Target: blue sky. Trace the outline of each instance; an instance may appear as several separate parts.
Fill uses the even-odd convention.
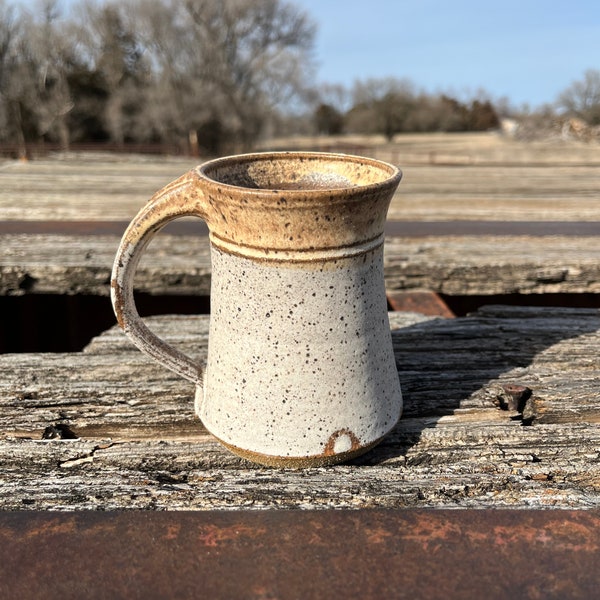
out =
[[[587,68],[600,69],[600,0],[506,0],[502,2],[481,0],[292,0],[315,20],[318,26],[315,57],[318,65],[317,77],[319,81],[352,85],[355,80],[390,76],[409,79],[428,92],[445,91],[468,97],[482,87],[495,99],[505,96],[518,108],[526,104],[533,108],[556,100],[556,96],[575,80],[580,79]]]
[[[308,13],[318,25],[315,53],[318,82],[340,83],[350,88],[356,79],[388,77],[408,78],[420,89],[433,93],[438,91],[469,99],[480,89],[486,90],[494,100],[505,97],[518,109],[526,104],[533,108],[555,101],[558,94],[574,81],[582,78],[586,69],[600,69],[600,0],[280,0],[293,3]],[[63,6],[77,4],[80,0],[60,0]],[[34,5],[36,0],[20,0],[24,5]]]

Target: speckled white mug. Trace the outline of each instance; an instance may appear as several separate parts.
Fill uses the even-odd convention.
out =
[[[402,399],[391,339],[383,275],[383,230],[389,204],[402,175],[393,165],[367,158],[336,154],[292,152],[248,154],[218,159],[199,166],[158,192],[132,221],[123,238],[114,263],[111,298],[120,325],[138,347],[164,365],[196,384],[196,412],[208,430],[234,452],[261,464],[298,467],[333,464],[362,454],[379,442],[395,425],[401,414]],[[210,328],[207,365],[198,364],[154,335],[144,324],[136,311],[133,295],[133,278],[141,253],[154,234],[169,221],[186,215],[204,219],[210,231],[212,271]]]

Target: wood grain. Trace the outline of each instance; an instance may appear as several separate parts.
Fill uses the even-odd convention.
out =
[[[385,280],[388,291],[424,289],[451,295],[483,294],[600,293],[600,237],[596,236],[434,236],[419,238],[387,237],[385,249]],[[47,294],[87,294],[108,296],[111,268],[119,241],[118,236],[91,236],[24,234],[0,235],[0,295]],[[158,235],[151,243],[137,271],[136,287],[139,291],[153,294],[208,295],[210,291],[210,261],[208,240],[202,237]]]
[[[562,221],[600,220],[598,169],[600,165],[600,145],[563,141],[545,142],[521,142],[492,133],[477,134],[400,135],[390,145],[375,137],[310,138],[268,142],[264,149],[288,150],[301,148],[344,151],[372,156],[399,165],[405,176],[390,206],[389,219],[415,221],[465,220]],[[59,154],[26,163],[16,161],[0,163],[0,220],[104,220],[129,221],[155,192],[205,159],[91,153],[87,154]]]
[[[68,509],[345,508],[419,506],[478,507],[588,507],[600,505],[600,441],[598,391],[600,384],[600,314],[595,310],[489,307],[467,318],[432,319],[412,314],[392,314],[393,339],[405,400],[405,415],[394,432],[376,449],[353,463],[330,468],[289,471],[257,467],[233,456],[214,442],[192,413],[193,387],[140,354],[115,328],[93,341],[83,353],[1,355],[0,409],[0,506],[4,508]],[[208,317],[165,316],[148,319],[152,329],[201,360],[206,351]],[[520,410],[506,410],[508,390],[529,389]],[[41,439],[51,426],[71,432],[77,439]]]

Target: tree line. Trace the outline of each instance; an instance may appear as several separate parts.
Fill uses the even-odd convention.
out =
[[[314,86],[315,63],[313,57],[316,26],[310,15],[288,0],[78,0],[65,15],[57,0],[40,0],[32,11],[7,0],[0,0],[0,143],[13,145],[18,155],[25,156],[28,144],[46,142],[68,150],[71,144],[109,142],[118,148],[130,143],[167,144],[187,152],[212,154],[249,149],[263,136],[298,133],[382,133],[391,139],[397,133],[413,131],[478,131],[497,127],[507,108],[506,101],[494,102],[482,92],[462,101],[449,94],[431,94],[417,89],[411,81],[394,78],[359,81],[350,89],[334,85]],[[588,110],[582,118],[600,121],[600,96],[588,93],[600,77],[597,71],[589,71],[581,85],[564,91],[563,106],[573,114]]]
[[[131,141],[181,143],[182,139],[195,146],[201,140],[213,150],[226,139],[248,148],[264,129],[271,115],[281,112],[292,99],[302,99],[308,87],[304,61],[309,59],[315,28],[309,17],[292,4],[273,0],[135,0],[96,2],[84,0],[73,6],[67,16],[61,15],[57,1],[43,0],[33,12],[20,9],[6,0],[0,0],[0,139],[24,146],[27,141],[42,139],[57,142],[64,148],[77,141],[109,141],[119,146]]]
[[[497,128],[500,123],[498,113],[491,100],[485,97],[485,93],[481,91],[476,98],[461,101],[447,94],[429,94],[423,91],[419,91],[411,81],[394,78],[383,78],[356,82],[351,91],[326,87],[323,94],[336,97],[338,101],[322,102],[317,107],[315,113],[315,123],[317,132],[327,134],[338,134],[346,131],[384,134],[390,141],[397,133],[441,131],[451,132],[460,131],[482,131]],[[339,99],[349,95],[351,108],[344,110],[335,107],[340,105]]]

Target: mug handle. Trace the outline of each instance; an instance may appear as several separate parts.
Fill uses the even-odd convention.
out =
[[[201,386],[203,382],[204,368],[199,364],[155,335],[143,322],[136,308],[133,292],[134,275],[142,253],[154,235],[169,222],[180,217],[191,216],[198,217],[206,221],[206,203],[204,195],[199,187],[197,173],[193,170],[166,186],[154,195],[132,220],[123,236],[114,261],[111,284],[111,299],[118,323],[125,333],[140,350],[181,376]]]

